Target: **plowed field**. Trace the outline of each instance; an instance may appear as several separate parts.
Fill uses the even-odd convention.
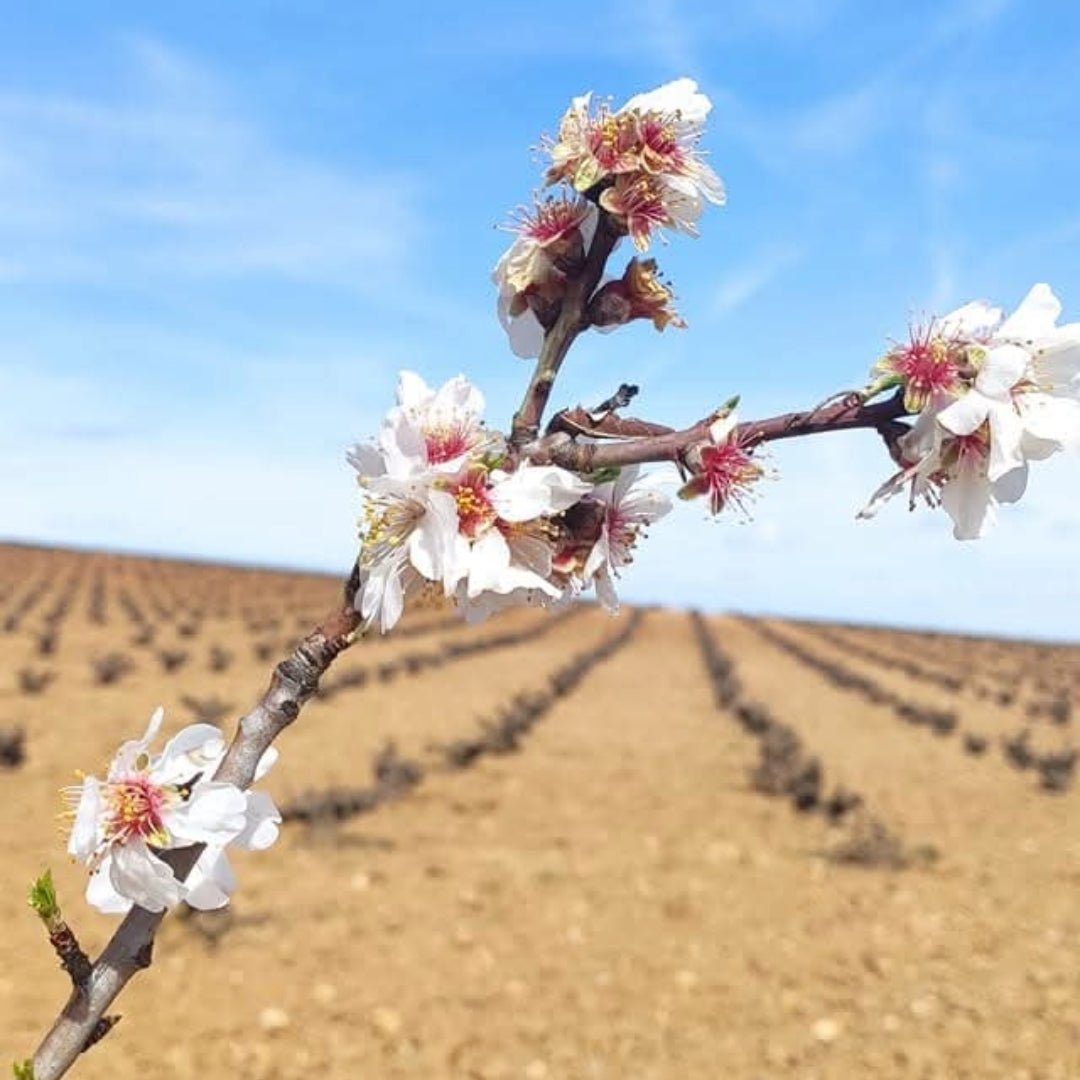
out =
[[[412,612],[392,638],[360,642],[329,672],[325,692],[280,739],[281,760],[263,784],[291,816],[272,850],[235,859],[241,886],[228,914],[168,919],[152,963],[116,1004],[124,1019],[70,1074],[96,1080],[208,1077],[691,1080],[901,1080],[1076,1080],[1080,1075],[1080,799],[1074,782],[1080,648],[653,610],[612,618],[588,606],[561,618],[523,610],[469,629],[433,608]],[[169,732],[203,714],[230,726],[261,692],[271,665],[338,598],[339,582],[315,576],[0,545],[0,751],[25,760],[0,763],[0,1044],[8,1061],[28,1056],[69,990],[24,895],[30,880],[50,864],[66,914],[92,954],[116,924],[82,904],[83,872],[65,857],[58,791],[80,770],[100,774],[120,741],[140,734],[152,709],[163,703]],[[378,761],[416,765],[420,782],[386,793],[372,772]],[[373,810],[344,816],[358,789],[382,792]]]

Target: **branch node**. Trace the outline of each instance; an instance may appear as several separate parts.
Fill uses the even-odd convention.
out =
[[[81,1052],[84,1053],[101,1040],[114,1028],[121,1018],[117,1013],[113,1015],[107,1015],[98,1020],[90,1034],[83,1045]]]
[[[146,969],[152,964],[153,954],[153,939],[143,944],[138,948],[133,957],[133,963],[136,969]]]

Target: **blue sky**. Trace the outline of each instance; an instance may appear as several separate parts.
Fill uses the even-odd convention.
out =
[[[509,240],[496,226],[535,189],[541,166],[533,148],[574,95],[590,89],[618,100],[684,73],[695,77],[716,104],[705,145],[729,189],[729,206],[706,214],[699,240],[678,239],[658,253],[690,328],[659,335],[644,325],[581,340],[556,399],[596,402],[623,380],[641,383],[640,412],[681,425],[737,392],[748,416],[801,407],[860,382],[873,358],[921,312],[941,312],[977,296],[1012,307],[1035,280],[1052,282],[1073,321],[1080,311],[1080,9],[1076,4],[990,0],[870,5],[841,0],[752,0],[737,5],[641,0],[553,8],[402,1],[391,4],[306,3],[49,5],[8,10],[0,61],[0,536],[345,570],[353,559],[356,495],[342,448],[373,432],[402,366],[436,381],[463,370],[486,391],[492,423],[508,418],[528,371],[504,346],[488,272]],[[633,600],[1080,638],[1078,461],[1058,459],[1036,470],[1028,497],[977,545],[952,541],[946,517],[892,506],[873,523],[855,523],[853,514],[890,468],[874,437],[853,433],[780,447],[752,522],[710,521],[695,503],[657,526],[622,589]]]

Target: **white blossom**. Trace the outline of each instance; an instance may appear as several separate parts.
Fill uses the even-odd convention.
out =
[[[75,805],[68,852],[91,869],[86,899],[104,913],[123,913],[135,905],[158,912],[185,900],[194,907],[218,907],[226,903],[235,883],[223,851],[229,844],[261,850],[274,842],[280,816],[270,797],[210,779],[224,756],[225,746],[217,727],[205,724],[188,725],[169,741],[159,755],[149,751],[163,720],[163,709],[155,711],[142,738],[123,743],[103,780],[87,776],[79,787],[66,793]],[[180,881],[158,853],[200,843],[207,847],[187,882]],[[277,758],[272,748],[264,755],[255,779],[260,779]]]
[[[594,583],[599,601],[608,610],[615,613],[619,606],[614,580],[620,570],[633,562],[633,552],[646,526],[666,515],[671,509],[671,499],[656,487],[655,476],[641,475],[638,465],[622,468],[617,479],[596,485],[590,497],[604,505],[600,536],[590,551],[581,574],[582,584]]]
[[[956,436],[970,436],[985,424],[989,430],[988,478],[993,483],[1015,469],[1026,469],[1028,460],[1044,458],[1055,451],[1080,444],[1080,324],[1062,327],[1056,325],[1062,306],[1048,285],[1035,284],[1013,314],[993,330],[987,341],[972,386],[939,412],[938,422]]]

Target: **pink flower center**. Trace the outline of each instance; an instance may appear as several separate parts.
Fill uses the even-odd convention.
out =
[[[639,147],[638,125],[633,114],[618,115],[604,112],[590,125],[586,140],[589,150],[604,171],[613,172],[633,167]]]
[[[701,451],[702,472],[701,477],[702,484],[709,497],[711,513],[716,514],[730,502],[741,508],[750,492],[753,484],[761,478],[762,470],[753,460],[751,455],[736,443],[730,441],[721,445],[706,447]]]
[[[547,246],[562,238],[580,226],[587,212],[587,205],[578,201],[561,198],[551,199],[537,205],[531,215],[523,215],[519,228],[522,235],[535,241],[542,246]]]
[[[122,780],[112,782],[107,785],[105,800],[108,807],[108,816],[105,825],[105,835],[111,842],[126,843],[137,837],[159,845],[168,842],[168,833],[163,820],[163,813],[171,801],[172,792],[156,784],[144,775],[136,774]]]
[[[958,366],[952,352],[941,339],[931,341],[914,339],[896,358],[896,371],[906,382],[922,392],[946,391],[954,385],[958,377]]]
[[[983,459],[989,457],[989,441],[987,433],[981,428],[971,434],[955,436],[951,441],[953,451],[959,460]]]
[[[466,474],[465,478],[452,485],[449,490],[456,502],[460,533],[473,540],[495,523],[497,516],[489,495],[486,480],[486,474],[481,470],[475,470]]]
[[[466,424],[433,426],[423,431],[428,464],[433,465],[446,463],[467,454],[472,448],[475,442],[473,432]]]
[[[617,182],[616,186],[604,192],[601,198],[601,205],[610,212],[624,217],[628,231],[636,246],[642,250],[647,247],[649,234],[654,227],[666,225],[670,219],[660,190],[647,176],[642,175],[627,183]]]
[[[650,113],[642,117],[639,127],[640,138],[642,143],[642,157],[647,167],[654,172],[680,173],[685,167],[683,151],[677,140],[675,128],[663,115]]]
[[[628,517],[616,506],[609,506],[606,516],[609,546],[612,563],[618,566],[625,565],[632,561],[632,552],[637,542],[640,531],[640,525]]]
[[[891,373],[903,381],[905,392],[905,405],[910,412],[921,412],[937,394],[956,391],[964,367],[967,362],[967,342],[957,338],[945,338],[935,333],[935,326],[932,322],[923,328],[911,328],[909,342],[890,351],[877,366],[877,370]]]
[[[964,468],[981,468],[989,456],[990,435],[988,426],[985,422],[974,432],[968,435],[950,436],[943,444],[941,455],[941,466],[932,477],[939,483],[946,483]]]

